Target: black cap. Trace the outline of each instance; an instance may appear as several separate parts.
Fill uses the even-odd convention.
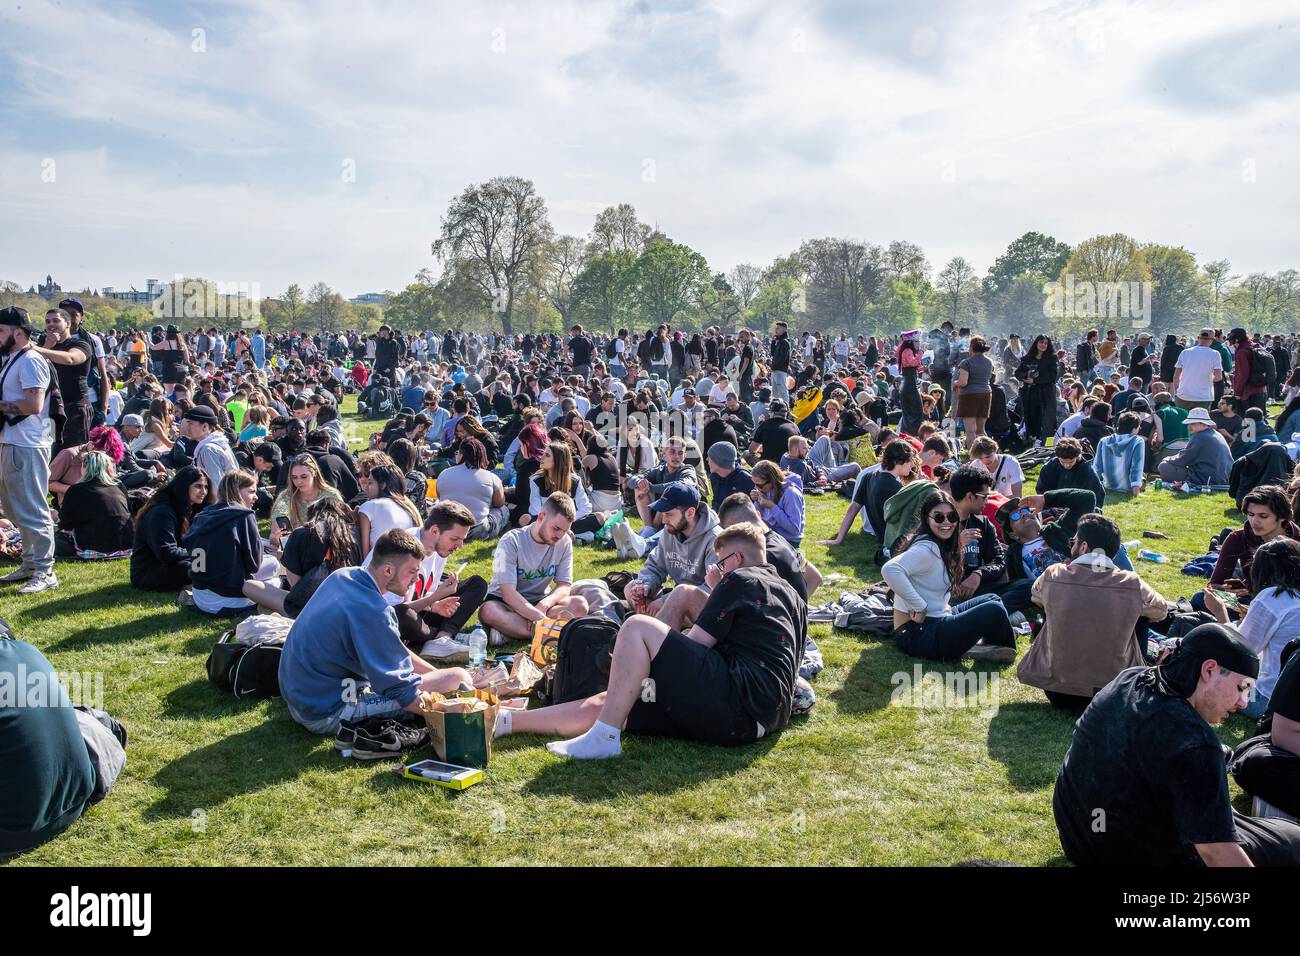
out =
[[[205,405],[197,405],[185,412],[183,418],[187,420],[201,422],[205,423],[215,428],[217,424],[217,419],[213,410]]]
[[[20,328],[29,333],[33,330],[27,311],[19,306],[11,306],[0,310],[0,326],[6,326]]]

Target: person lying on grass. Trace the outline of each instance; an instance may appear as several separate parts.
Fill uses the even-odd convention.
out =
[[[474,679],[464,668],[436,669],[408,650],[402,642],[394,609],[384,598],[388,593],[404,598],[419,576],[425,553],[422,543],[408,531],[393,529],[377,538],[368,568],[353,567],[336,570],[323,583],[297,617],[284,645],[279,670],[280,691],[294,720],[316,734],[336,735],[342,723],[406,712],[419,713],[418,695],[421,690],[447,693]]]
[[[531,640],[535,623],[543,619],[582,616],[588,609],[585,599],[569,594],[573,576],[572,539],[568,532],[576,516],[575,504],[568,494],[557,490],[546,499],[536,520],[524,528],[513,529],[502,536],[494,553],[493,576],[479,614],[480,622],[490,629],[489,638],[494,647],[507,639]]]
[[[628,617],[617,633],[607,691],[583,700],[526,711],[501,711],[496,727],[497,737],[520,732],[575,737],[546,745],[554,753],[579,759],[603,759],[620,755],[622,732],[677,738],[724,745],[742,745],[783,728],[790,718],[793,690],[806,639],[806,605],[767,563],[765,537],[760,525],[744,522],[720,532],[714,541],[715,560],[707,574],[712,591],[693,627],[685,634],[644,613]]]

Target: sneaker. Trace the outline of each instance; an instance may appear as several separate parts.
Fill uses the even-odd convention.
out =
[[[344,721],[340,723],[340,728],[337,734],[334,743],[334,748],[345,756],[351,756],[352,750],[356,737],[356,724]]]
[[[444,664],[467,664],[470,658],[469,651],[467,646],[449,638],[441,637],[426,641],[420,649],[418,656],[429,661]]]
[[[6,584],[11,583],[16,583],[28,580],[36,574],[33,570],[25,568],[19,568],[0,578],[0,583]]]
[[[1013,628],[1018,628],[1028,623],[1027,619],[1023,612],[1018,611],[1009,615],[1009,620]]]
[[[33,574],[27,584],[17,592],[22,595],[33,594],[56,588],[60,585],[54,572]]]
[[[177,598],[177,605],[181,608],[192,608],[196,606],[191,589],[186,588],[180,591]]]
[[[618,551],[619,557],[626,560],[636,556],[632,540],[636,536],[630,525],[625,521],[619,523],[614,526],[612,534],[614,544]]]
[[[355,759],[366,760],[394,758],[428,743],[429,733],[427,726],[414,727],[390,718],[384,718],[378,721],[372,720],[352,725],[354,736],[351,743],[352,755]]]
[[[1010,647],[977,643],[968,650],[963,656],[978,662],[1005,664],[1014,662],[1016,655],[1015,647]]]
[[[488,640],[489,647],[499,647],[504,645],[510,641],[508,637],[495,628],[488,628],[486,632]]]

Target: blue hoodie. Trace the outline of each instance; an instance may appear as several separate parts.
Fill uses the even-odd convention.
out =
[[[1145,444],[1141,436],[1135,433],[1108,435],[1099,442],[1092,465],[1102,484],[1109,491],[1130,493],[1134,486],[1141,484],[1144,464]]]
[[[281,693],[296,721],[307,726],[336,721],[345,704],[359,696],[365,686],[405,708],[417,698],[420,678],[413,670],[410,654],[401,641],[394,609],[385,602],[372,575],[361,567],[337,569],[323,582],[295,620],[284,645],[278,673]]]
[[[761,515],[765,524],[787,541],[796,546],[801,542],[804,533],[805,509],[802,479],[796,474],[788,473],[784,483],[780,500],[774,508],[761,510]]]
[[[191,553],[191,579],[194,587],[228,598],[243,598],[243,584],[258,571],[261,562],[262,544],[255,516],[250,509],[218,502],[205,508],[194,520],[189,531],[182,540],[183,547]]]

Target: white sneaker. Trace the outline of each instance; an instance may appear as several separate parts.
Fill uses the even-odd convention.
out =
[[[18,591],[19,595],[33,594],[56,588],[60,585],[54,572],[33,574],[27,584]]]
[[[468,647],[448,638],[443,637],[427,640],[418,652],[421,658],[440,663],[457,664],[468,664],[470,655]]]
[[[628,523],[624,521],[615,525],[612,533],[614,542],[620,558],[629,559],[635,556],[633,540],[637,537]]]
[[[0,577],[0,583],[6,584],[11,583],[16,583],[30,579],[36,574],[32,569],[20,568]]]
[[[486,628],[489,647],[499,647],[504,645],[511,639],[495,628]]]

